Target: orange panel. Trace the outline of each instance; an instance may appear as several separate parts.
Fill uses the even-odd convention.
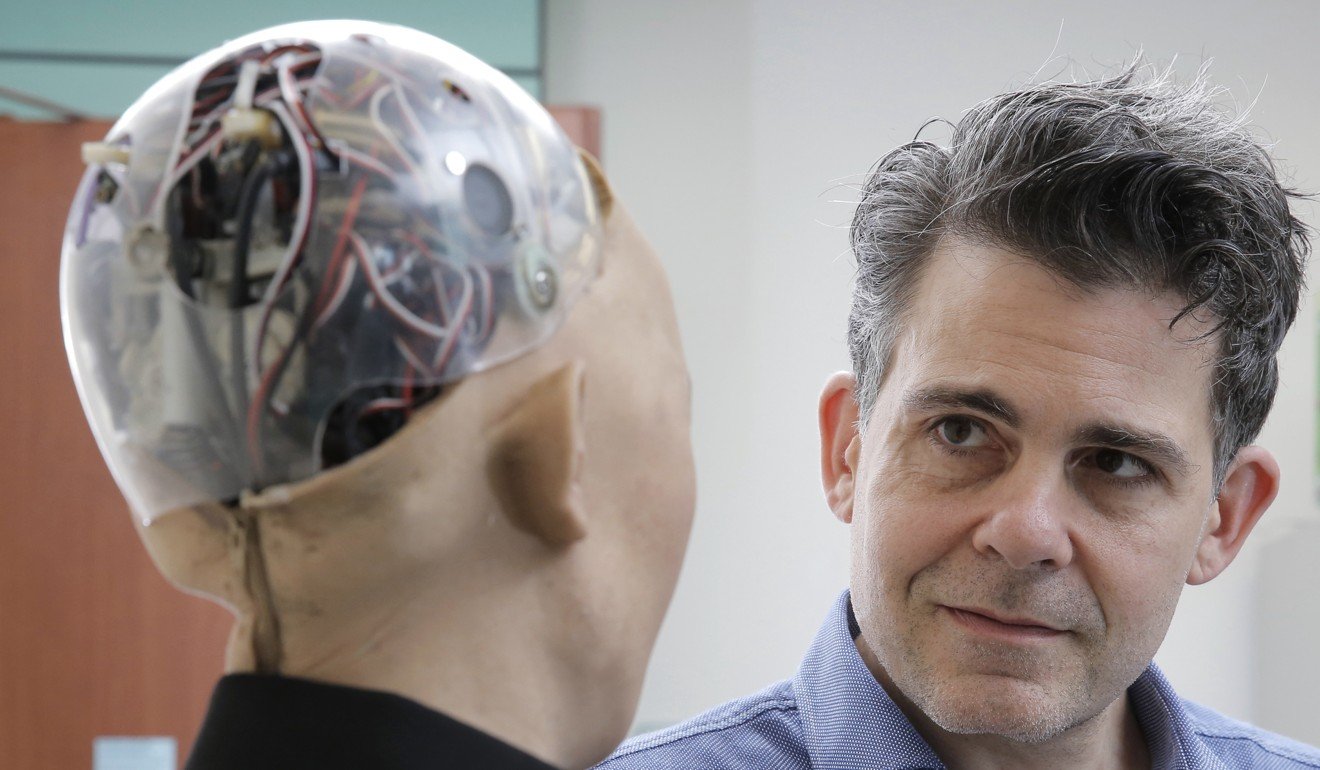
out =
[[[563,129],[569,138],[578,146],[588,151],[599,160],[601,157],[600,112],[597,108],[581,106],[553,106],[548,104],[546,108]]]
[[[6,491],[0,511],[0,768],[85,768],[90,766],[94,735],[172,735],[179,741],[180,757],[187,754],[213,684],[221,671],[230,615],[210,603],[178,592],[159,576],[133,531],[127,508],[102,461],[81,411],[63,351],[56,289],[63,222],[82,170],[80,142],[105,136],[107,123],[49,124],[0,120],[0,360],[0,488]]]

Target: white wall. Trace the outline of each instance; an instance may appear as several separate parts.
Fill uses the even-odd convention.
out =
[[[792,674],[813,632],[846,579],[846,528],[834,522],[822,501],[817,472],[815,408],[819,387],[830,372],[848,366],[844,335],[851,264],[846,239],[851,183],[932,115],[956,119],[964,108],[1033,74],[1065,70],[1069,62],[1096,71],[1130,57],[1139,45],[1157,62],[1177,56],[1179,70],[1189,71],[1211,56],[1213,78],[1228,87],[1278,143],[1276,152],[1301,188],[1320,189],[1320,66],[1310,53],[1320,22],[1320,5],[1304,2],[1205,2],[1061,2],[916,4],[859,0],[749,2],[550,0],[548,22],[547,100],[598,104],[604,112],[604,162],[610,177],[669,267],[695,387],[694,434],[699,476],[698,517],[684,574],[654,657],[638,720],[641,728],[665,724]],[[1314,323],[1309,303],[1283,354],[1285,383],[1262,441],[1279,455],[1286,478],[1281,498],[1233,568],[1210,585],[1188,590],[1158,659],[1186,697],[1311,741],[1320,743],[1320,654],[1320,593],[1313,563],[1320,550],[1320,523],[1311,486],[1315,436]]]

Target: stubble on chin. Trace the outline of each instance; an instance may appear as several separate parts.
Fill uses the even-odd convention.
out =
[[[1107,627],[1099,602],[1088,587],[1070,584],[1058,573],[1011,571],[991,561],[960,565],[941,560],[917,573],[906,587],[891,587],[879,597],[887,611],[858,621],[865,636],[865,646],[883,671],[875,673],[897,701],[904,701],[941,729],[958,734],[990,734],[1021,743],[1041,743],[1094,718],[1119,696],[1131,680],[1107,683],[1104,645]],[[940,606],[986,607],[1005,613],[1038,618],[1069,629],[1069,635],[1040,647],[1024,647],[1005,642],[970,638],[952,627]],[[1135,663],[1114,661],[1124,670]],[[1145,663],[1141,663],[1131,678],[1138,676]]]

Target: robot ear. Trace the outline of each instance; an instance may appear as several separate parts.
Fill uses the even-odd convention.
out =
[[[611,187],[598,160],[588,151],[578,148],[578,154],[585,168],[596,198],[602,222],[608,220],[611,213],[614,201],[614,195]]]
[[[551,546],[566,546],[586,536],[587,523],[580,482],[580,476],[585,446],[582,423],[583,364],[574,360],[530,386],[515,408],[492,426],[490,448],[486,464],[488,481],[502,509],[515,526],[538,537]]]

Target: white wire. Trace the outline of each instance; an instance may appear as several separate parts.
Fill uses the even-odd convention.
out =
[[[384,304],[389,312],[409,328],[419,333],[437,340],[445,339],[450,335],[451,331],[431,323],[417,316],[399,301],[384,284],[371,256],[370,248],[357,232],[353,231],[349,235],[374,295]]]
[[[399,86],[396,84],[378,89],[371,99],[368,112],[373,123],[389,145],[401,159],[414,179],[423,182],[429,189],[431,186],[430,178],[419,169],[413,158],[399,142],[395,134],[386,124],[381,116],[380,105],[386,95]],[[434,189],[430,190],[434,199]]]
[[[241,63],[234,95],[234,106],[239,109],[251,109],[254,102],[254,93],[261,67],[260,62],[249,58]]]
[[[335,154],[345,158],[349,161],[388,178],[392,182],[397,182],[397,173],[386,164],[377,159],[353,149],[346,141],[328,140],[333,144],[332,148]]]
[[[325,308],[314,322],[311,328],[311,332],[317,332],[339,308],[347,295],[356,271],[356,261],[351,260],[346,262],[342,269],[339,283],[334,294]]]
[[[190,171],[218,144],[224,139],[223,133],[218,130],[183,159],[158,190],[151,204],[153,209],[159,206],[163,199],[162,194],[166,194],[175,187],[184,176]]]
[[[298,159],[300,178],[300,191],[298,209],[288,246],[275,275],[267,286],[262,298],[263,310],[257,336],[249,352],[249,372],[256,377],[259,370],[259,353],[264,340],[264,333],[278,293],[286,282],[310,224],[312,201],[314,194],[313,166],[310,151],[302,134],[298,133],[291,116],[283,104],[273,100],[266,107],[276,115],[288,133]]]
[[[300,54],[295,54],[291,51],[286,51],[274,59],[271,63],[276,67],[282,67],[286,68],[291,72],[303,65],[315,61],[319,61],[323,59],[321,52],[312,52]]]
[[[460,301],[458,313],[449,322],[450,336],[438,350],[433,358],[432,369],[439,375],[443,373],[443,367],[447,364],[463,328],[472,312],[474,294],[471,276],[465,271],[459,271],[459,275],[463,278],[464,292]]]
[[[289,69],[282,66],[276,68],[276,73],[281,95],[286,104],[301,104],[302,100],[298,85]],[[302,110],[292,110],[290,113],[298,123],[304,135],[310,135],[319,139],[319,135],[311,125],[308,118],[303,114]]]
[[[406,343],[396,336],[393,340],[395,347],[408,361],[418,373],[427,375],[427,376],[435,379],[436,375],[428,365],[419,358],[417,356]]]
[[[435,195],[435,190],[431,180],[440,178],[441,170],[441,165],[432,151],[432,144],[426,140],[425,132],[416,114],[406,96],[406,91],[401,87],[396,85],[395,99],[400,106],[400,110],[414,135],[418,137],[423,157],[422,161],[428,172],[425,178],[433,196]],[[433,200],[438,200],[434,196]]]

